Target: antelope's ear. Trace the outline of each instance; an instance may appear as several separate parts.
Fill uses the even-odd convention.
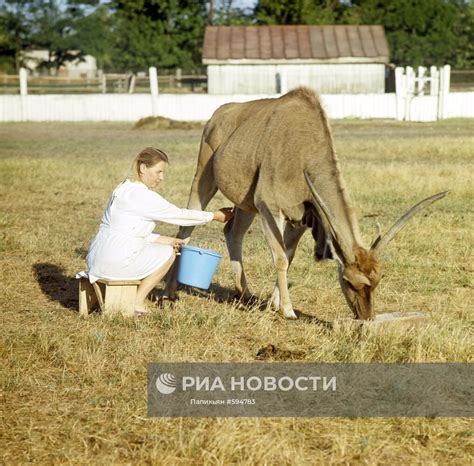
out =
[[[355,289],[359,289],[363,287],[364,285],[371,286],[371,283],[367,276],[359,272],[355,272],[348,270],[346,270],[343,275],[343,279],[349,282]]]

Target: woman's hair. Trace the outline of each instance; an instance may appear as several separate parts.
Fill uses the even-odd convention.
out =
[[[129,178],[133,181],[140,181],[140,164],[145,164],[145,166],[149,168],[162,161],[168,164],[169,160],[167,154],[161,150],[156,148],[151,147],[147,147],[140,152],[135,158],[132,164],[131,171]]]

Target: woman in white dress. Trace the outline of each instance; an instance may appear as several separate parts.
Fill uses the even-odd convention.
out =
[[[137,293],[135,304],[135,314],[146,314],[145,299],[171,267],[180,248],[186,241],[153,233],[155,222],[160,221],[181,226],[191,226],[205,224],[214,220],[224,223],[233,217],[232,209],[225,208],[215,212],[210,212],[178,208],[153,191],[163,179],[168,163],[168,157],[162,150],[149,147],[140,152],[134,159],[131,176],[116,187],[109,200],[101,221],[99,231],[91,243],[87,257],[89,277],[91,283],[101,278],[116,280],[141,280]]]

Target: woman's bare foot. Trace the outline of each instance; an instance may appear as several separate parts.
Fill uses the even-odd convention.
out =
[[[136,303],[135,305],[134,312],[135,316],[140,317],[140,316],[144,316],[150,314],[150,312],[147,308],[145,304],[146,303]]]

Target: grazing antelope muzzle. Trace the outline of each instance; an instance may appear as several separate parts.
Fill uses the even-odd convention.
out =
[[[378,285],[382,275],[381,274],[379,264],[375,254],[368,250],[360,248],[355,254],[356,260],[354,263],[339,268],[339,279],[342,291],[348,305],[357,319],[368,320],[373,319],[375,315],[372,298],[372,294]]]

